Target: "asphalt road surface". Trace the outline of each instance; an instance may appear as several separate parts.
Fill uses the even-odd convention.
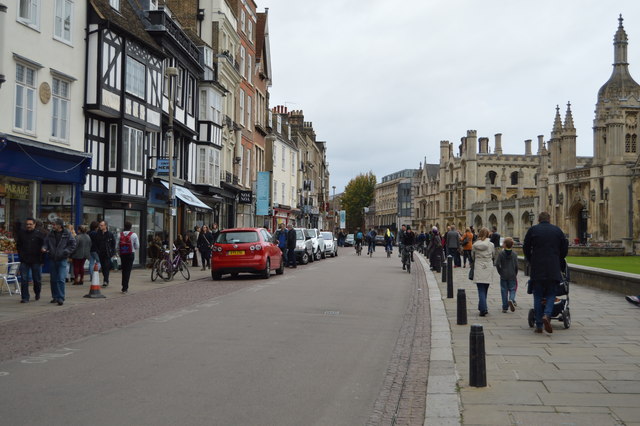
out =
[[[268,281],[245,275],[233,280],[226,277],[219,283],[207,280],[189,284],[208,287],[238,283],[238,290],[158,313],[151,317],[100,332],[35,353],[0,363],[0,420],[5,425],[359,425],[379,423],[386,405],[399,406],[399,399],[391,401],[392,388],[403,388],[407,374],[401,371],[414,344],[416,296],[421,290],[416,282],[417,266],[411,274],[403,273],[397,255],[388,259],[380,249],[373,258],[355,256],[352,250],[344,248],[338,257],[287,270],[283,276],[273,275]],[[144,298],[146,306],[154,303],[153,297],[165,299],[189,290],[188,286],[174,285],[161,292],[142,293],[124,299],[131,309],[136,309],[135,297]]]

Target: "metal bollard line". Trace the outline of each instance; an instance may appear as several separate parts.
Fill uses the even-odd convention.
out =
[[[457,296],[457,325],[466,325],[467,323],[466,293],[465,289],[458,289]]]
[[[487,387],[486,372],[485,346],[484,341],[483,325],[475,324],[471,326],[469,352],[469,374],[470,386],[479,387]]]
[[[447,278],[446,276],[447,282],[447,298],[453,298],[453,258],[450,254],[447,258]]]

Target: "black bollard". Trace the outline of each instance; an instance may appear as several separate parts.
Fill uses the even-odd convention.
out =
[[[471,326],[469,352],[470,369],[469,374],[470,386],[479,387],[487,387],[486,374],[486,370],[485,349],[483,328],[482,325],[475,324]]]
[[[467,325],[467,317],[466,298],[466,294],[464,289],[458,289],[457,296],[457,325]]]
[[[447,278],[447,264],[445,259],[444,261],[443,259],[441,268],[442,270],[442,278],[441,278],[443,283],[446,282]]]
[[[450,254],[447,258],[447,278],[446,276],[447,282],[447,298],[453,298],[453,258]]]

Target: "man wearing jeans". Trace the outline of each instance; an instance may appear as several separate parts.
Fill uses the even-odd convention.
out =
[[[53,221],[53,230],[49,233],[44,241],[43,249],[49,253],[50,263],[50,274],[52,299],[50,303],[56,303],[62,306],[65,299],[65,279],[67,274],[68,262],[69,257],[76,247],[76,241],[65,227],[63,220],[58,218]]]
[[[554,332],[550,323],[552,315],[557,286],[562,280],[561,266],[568,252],[568,241],[560,228],[550,223],[550,215],[546,212],[540,212],[538,219],[539,223],[529,229],[525,237],[523,248],[525,258],[530,264],[530,279],[533,289],[536,333],[542,333],[542,326],[549,333]],[[543,311],[542,302],[545,298],[545,305]]]
[[[17,247],[20,258],[21,294],[21,303],[28,303],[30,298],[28,277],[30,271],[32,277],[35,300],[39,300],[41,291],[41,279],[42,249],[44,242],[44,236],[40,231],[35,229],[35,218],[27,218],[25,221],[25,229],[18,230]]]

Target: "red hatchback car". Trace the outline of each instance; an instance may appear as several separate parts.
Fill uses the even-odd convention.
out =
[[[271,271],[275,269],[276,274],[284,274],[284,260],[280,248],[272,242],[272,235],[264,228],[234,228],[221,231],[212,249],[211,270],[213,280],[219,280],[223,274],[229,273],[233,276],[237,276],[241,272],[261,274],[263,278],[267,279],[271,276]]]

